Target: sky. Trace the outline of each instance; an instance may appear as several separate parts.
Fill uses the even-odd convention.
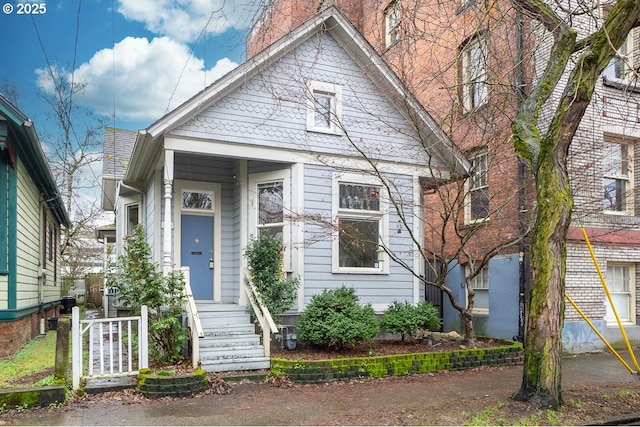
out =
[[[52,90],[50,74],[56,74],[83,89],[72,97],[75,107],[106,117],[106,126],[134,130],[144,129],[244,61],[245,57],[245,37],[264,0],[2,0],[0,18],[0,89],[33,123],[46,152],[51,141],[59,138],[60,130],[52,118],[53,108],[46,103],[42,95]],[[86,186],[94,190],[84,195],[88,202],[100,197],[101,152],[94,152],[96,160],[84,172],[83,180],[94,182]],[[75,118],[74,127],[80,131],[89,116],[83,113]]]
[[[47,126],[43,117],[47,111],[38,93],[49,88],[48,69],[65,74],[69,80],[86,86],[75,100],[81,107],[89,107],[112,120],[115,112],[115,126],[133,130],[145,128],[166,113],[244,61],[245,35],[260,6],[261,0],[44,0],[28,4],[10,0],[5,2],[0,19],[0,33],[3,41],[0,45],[0,83],[5,81],[18,90],[18,107],[35,123],[37,129]],[[38,14],[19,13],[29,10]]]

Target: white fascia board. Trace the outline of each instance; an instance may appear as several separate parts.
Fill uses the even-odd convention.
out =
[[[177,153],[181,152],[230,158],[279,162],[284,163],[298,163],[318,165],[322,165],[339,170],[353,170],[368,171],[372,170],[370,163],[364,159],[353,158],[329,154],[318,155],[313,153],[252,145],[237,144],[211,140],[186,139],[173,137],[165,137],[164,148],[168,150],[172,150]],[[432,170],[431,167],[380,161],[376,163],[376,167],[381,173],[414,176],[425,178],[434,178],[445,181],[450,179],[450,173],[446,170]]]

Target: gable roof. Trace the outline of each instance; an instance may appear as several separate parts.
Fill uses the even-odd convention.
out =
[[[23,113],[0,93],[0,121],[6,121],[8,128],[5,136],[0,133],[0,144],[15,152],[25,166],[26,170],[40,192],[47,205],[59,224],[67,227],[71,227],[71,222],[59,192],[33,124]]]
[[[132,154],[131,166],[126,173],[125,180],[129,182],[135,182],[142,178],[158,154],[162,135],[190,119],[256,75],[263,69],[272,64],[319,32],[329,32],[370,77],[373,81],[387,89],[398,110],[404,113],[407,118],[419,124],[420,131],[426,140],[437,142],[429,147],[448,167],[451,177],[467,176],[469,169],[469,164],[462,154],[413,95],[407,90],[394,72],[362,35],[334,5],[326,8],[277,41],[182,104],[139,133]]]
[[[124,178],[130,160],[137,134],[137,132],[128,130],[108,127],[104,130],[102,175],[102,209],[110,211],[114,209],[114,199],[117,182]]]

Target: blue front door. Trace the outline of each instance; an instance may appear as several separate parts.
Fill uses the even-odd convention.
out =
[[[187,266],[190,270],[190,283],[194,299],[199,300],[213,300],[214,257],[213,248],[213,224],[214,218],[211,216],[187,215],[183,214],[181,217],[181,262],[182,266]]]

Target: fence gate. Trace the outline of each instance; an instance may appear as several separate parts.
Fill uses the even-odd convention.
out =
[[[77,306],[72,308],[72,355],[73,389],[77,390],[80,386],[81,379],[133,375],[137,375],[140,369],[148,367],[148,310],[146,306],[142,306],[140,316],[100,319],[88,319],[80,320],[80,310]],[[87,356],[83,357],[83,349],[88,349]]]

